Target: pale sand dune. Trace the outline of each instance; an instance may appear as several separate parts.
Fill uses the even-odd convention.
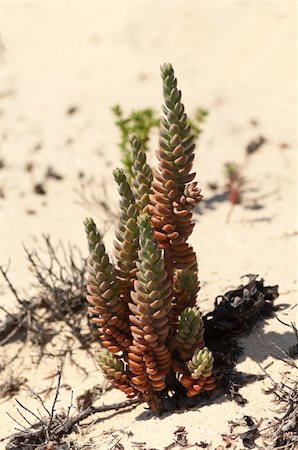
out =
[[[226,202],[213,203],[214,209],[202,207],[192,239],[199,256],[202,286],[198,299],[204,312],[211,308],[215,296],[238,284],[241,276],[247,273],[258,273],[270,284],[279,284],[281,295],[276,303],[288,305],[278,316],[287,322],[295,320],[297,291],[296,266],[296,35],[295,2],[252,1],[184,2],[101,2],[11,2],[0,1],[0,36],[4,48],[0,57],[0,94],[0,111],[2,140],[0,154],[7,166],[0,172],[0,186],[5,192],[5,199],[0,198],[1,232],[0,265],[11,259],[10,275],[17,288],[29,287],[31,280],[21,243],[34,247],[42,233],[50,233],[54,239],[75,243],[87,254],[82,222],[86,215],[100,216],[95,210],[89,211],[77,204],[78,172],[82,170],[100,181],[107,180],[111,200],[116,202],[116,192],[111,173],[112,168],[119,165],[118,136],[110,109],[117,102],[126,110],[148,106],[159,109],[162,101],[159,64],[170,61],[175,68],[187,113],[191,115],[198,106],[205,106],[210,112],[197,151],[195,166],[206,201],[213,195],[206,185],[211,181],[223,182],[223,164],[229,160],[244,164],[246,143],[261,134],[267,138],[266,144],[247,161],[244,174],[247,181],[246,200],[258,198],[262,208],[253,210],[239,206],[233,213],[230,223],[225,223],[230,204]],[[173,433],[178,425],[185,426],[190,443],[204,441],[212,444],[212,449],[223,442],[220,434],[229,432],[228,421],[242,418],[245,413],[257,419],[274,417],[272,398],[262,392],[263,382],[257,382],[240,389],[248,402],[244,408],[222,398],[200,409],[154,418],[140,406],[130,412],[106,415],[106,420],[92,424],[76,439],[83,442],[93,437],[96,449],[110,449],[119,439],[126,449],[134,449],[133,442],[146,442],[146,448],[162,449],[173,442]],[[241,341],[245,350],[237,368],[249,373],[260,373],[258,363],[265,365],[274,360],[269,372],[278,379],[287,367],[269,354],[275,350],[270,340],[286,351],[295,341],[289,330],[272,317]],[[46,358],[37,369],[30,360],[37,350],[29,348],[0,374],[1,383],[9,371],[19,373],[26,377],[30,386],[40,390],[50,383],[45,378],[56,368],[57,360]],[[77,359],[91,372],[88,378],[68,364],[64,367],[64,381],[73,387],[75,396],[102,380],[89,356],[78,350]],[[60,182],[49,180],[46,184],[47,196],[38,196],[32,192],[32,184],[40,181],[49,164],[66,178]],[[0,437],[13,433],[15,425],[4,412],[16,413],[16,404],[11,400],[1,403]],[[5,285],[1,287],[1,303],[8,308],[13,307],[13,300]],[[111,391],[98,401],[108,403],[124,399],[122,393]],[[4,356],[10,357],[18,350],[17,343],[4,347]],[[78,106],[78,113],[71,117],[64,113],[72,104]],[[31,160],[36,165],[32,174],[25,172],[24,165]],[[17,396],[28,404],[32,401],[25,390]],[[110,246],[113,232],[111,228],[105,239]],[[68,405],[68,393],[64,391],[62,404]],[[33,151],[37,143],[43,145],[40,151]],[[249,122],[256,119],[259,125],[254,127]],[[27,214],[26,210],[36,210],[36,215]],[[282,142],[288,144],[288,148],[281,149]]]

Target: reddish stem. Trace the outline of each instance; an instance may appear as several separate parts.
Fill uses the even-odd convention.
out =
[[[173,286],[173,268],[172,253],[171,248],[165,248],[164,251],[165,269],[168,275],[168,279],[170,279]]]

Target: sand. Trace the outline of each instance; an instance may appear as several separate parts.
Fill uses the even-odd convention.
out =
[[[285,305],[276,315],[288,323],[296,319],[297,286],[296,167],[296,2],[251,1],[185,2],[119,2],[90,1],[86,2],[1,2],[0,23],[1,48],[0,59],[0,101],[1,135],[0,158],[6,163],[0,171],[0,187],[4,197],[0,199],[0,264],[5,266],[10,261],[10,277],[18,290],[29,289],[32,281],[22,246],[38,248],[42,233],[50,234],[54,240],[76,244],[86,256],[86,246],[82,223],[86,216],[92,215],[100,228],[106,230],[106,244],[111,249],[113,226],[107,227],[100,210],[80,203],[80,172],[100,183],[105,182],[111,204],[117,204],[117,195],[111,172],[120,162],[117,131],[110,107],[118,102],[126,111],[149,106],[159,110],[162,101],[159,64],[170,61],[174,66],[187,112],[192,115],[198,106],[210,110],[197,149],[195,167],[205,200],[195,217],[197,225],[191,239],[199,257],[201,288],[198,301],[204,313],[212,308],[215,296],[239,284],[241,276],[250,273],[260,274],[268,284],[279,284],[281,294],[276,303]],[[96,449],[111,449],[118,442],[126,449],[138,448],[133,442],[142,442],[145,448],[162,449],[173,442],[176,426],[185,426],[190,444],[205,442],[213,449],[224,444],[221,434],[229,434],[229,421],[241,419],[245,414],[265,422],[274,416],[273,396],[262,393],[263,382],[255,382],[241,389],[241,393],[248,401],[244,408],[225,398],[200,408],[155,418],[141,405],[131,411],[101,415],[71,438],[81,443],[92,441]],[[250,336],[240,339],[245,351],[236,369],[255,374],[262,373],[258,363],[265,366],[273,362],[268,371],[277,381],[290,368],[274,356],[276,345],[285,351],[296,342],[293,333],[274,317],[260,324]],[[46,378],[56,372],[56,358],[45,357],[37,368],[32,362],[37,350],[27,345],[18,358],[0,373],[1,384],[11,372],[27,378],[27,385],[40,391],[56,381]],[[215,196],[207,184],[217,182],[221,193],[224,187],[224,165],[229,160],[241,165],[245,182],[242,205],[236,206],[228,223],[229,203]],[[63,381],[73,388],[75,397],[102,380],[90,357],[79,349],[74,353],[89,373],[88,377],[67,362],[63,371]],[[13,432],[16,425],[5,413],[17,415],[15,400],[0,400],[0,438]],[[33,185],[43,182],[45,170],[50,166],[63,175],[61,182],[50,179],[45,182],[46,195],[36,195]],[[260,135],[266,138],[265,144],[248,158],[245,153],[246,144]],[[1,304],[12,311],[15,303],[4,282],[1,286]],[[96,404],[124,400],[123,393],[112,390],[101,397]],[[1,364],[19,350],[19,344],[13,343],[1,348]],[[35,407],[26,387],[18,395],[19,399]],[[60,407],[69,403],[69,391],[62,391]],[[66,114],[73,105],[78,109],[73,115]],[[242,440],[237,439],[234,448],[243,448]],[[151,148],[157,147],[156,137],[153,132]],[[25,170],[27,163],[34,164],[31,173]],[[46,401],[51,404],[51,394]]]

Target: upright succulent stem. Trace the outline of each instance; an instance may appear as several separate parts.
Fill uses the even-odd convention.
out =
[[[132,312],[130,316],[132,339],[133,339],[128,361],[130,369],[135,375],[132,379],[132,383],[142,392],[153,391],[160,391],[166,388],[165,377],[171,366],[171,356],[166,344],[170,328],[169,319],[169,314],[171,306],[171,283],[167,278],[167,274],[164,268],[164,261],[150,225],[149,216],[144,214],[139,217],[140,245],[137,278],[134,285],[135,291],[131,294],[133,302],[129,306]]]
[[[133,282],[135,278],[136,268],[136,263],[138,256],[138,250],[139,246],[138,239],[139,233],[137,223],[138,210],[136,206],[134,197],[123,170],[121,169],[116,169],[113,173],[119,188],[120,199],[119,206],[120,211],[119,216],[118,225],[115,233],[117,240],[114,241],[114,253],[116,257],[118,273],[118,277],[120,281],[120,293],[123,300],[128,303],[130,296],[130,292],[133,286]]]
[[[119,285],[114,267],[110,262],[100,235],[93,220],[87,218],[84,223],[88,241],[89,251],[88,266],[87,264],[88,275],[87,290],[88,292],[87,299],[90,304],[89,311],[95,316],[92,320],[99,326],[100,336],[103,344],[110,352],[115,353],[127,349],[130,344],[129,326],[127,322],[127,315],[125,305],[121,302]]]
[[[155,231],[155,235],[160,244],[161,248],[171,248],[171,255],[174,267],[182,269],[190,267],[195,261],[195,254],[191,246],[187,242],[194,225],[191,221],[192,215],[190,211],[201,198],[200,191],[192,181],[196,173],[191,173],[194,156],[194,138],[181,102],[181,93],[177,88],[177,83],[172,66],[165,63],[161,68],[163,83],[164,104],[163,109],[164,115],[161,121],[159,147],[156,153],[159,161],[158,168],[155,172],[152,185],[153,193],[151,200],[153,205],[152,212],[152,221]]]
[[[130,141],[131,147],[133,164],[132,167],[132,172],[131,185],[136,204],[136,206],[139,211],[144,213],[148,211],[148,206],[150,202],[149,195],[152,191],[151,192],[152,176],[152,171],[150,167],[146,161],[146,155],[142,148],[142,144],[136,133],[130,136]]]
[[[202,348],[204,343],[203,339],[204,333],[204,326],[200,311],[197,307],[192,307],[194,308],[187,307],[182,313],[178,321],[178,327],[176,333],[174,337],[174,346],[178,351],[180,356],[183,361],[186,361],[191,358],[194,352],[198,347]]]
[[[172,313],[174,329],[177,322],[178,317],[186,307],[194,307],[196,304],[196,299],[200,286],[199,286],[197,266],[195,263],[191,268],[182,270],[180,269],[176,270],[174,274],[173,291],[173,296]]]
[[[158,168],[154,173],[152,186],[153,192],[151,196],[152,206],[152,223],[155,230],[155,236],[164,252],[168,277],[173,280],[173,274],[180,269],[191,271],[196,281],[197,287],[199,284],[197,276],[196,255],[192,248],[187,241],[193,229],[192,215],[191,210],[201,198],[200,191],[193,180],[196,174],[191,172],[193,163],[195,146],[192,132],[187,119],[181,99],[181,93],[177,88],[177,83],[172,66],[168,64],[161,66],[164,100],[163,111],[164,115],[161,121],[159,147],[156,153],[159,161]],[[175,289],[174,302],[174,322],[186,306],[194,306],[197,289],[194,296],[190,298],[185,287],[180,290]]]

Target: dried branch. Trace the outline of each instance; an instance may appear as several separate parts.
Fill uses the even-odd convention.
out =
[[[59,368],[58,369],[58,377],[57,386],[54,399],[51,410],[50,414],[50,418],[49,421],[47,425],[46,432],[47,439],[50,440],[51,428],[54,418],[55,409],[56,403],[57,403],[60,389],[61,381],[61,372]]]
[[[117,411],[139,405],[140,401],[137,399],[131,399],[123,402],[99,406],[90,406],[69,419],[69,409],[67,415],[59,414],[60,415],[55,414],[55,407],[59,393],[59,383],[58,383],[49,419],[41,419],[33,412],[19,403],[21,407],[31,414],[33,414],[38,420],[34,425],[19,431],[20,432],[4,439],[9,439],[9,440],[6,446],[6,450],[18,449],[20,445],[36,445],[45,444],[49,442],[59,442],[62,437],[71,433],[76,425],[87,418],[95,414],[110,411]],[[13,418],[12,419],[21,427],[23,426]]]
[[[85,298],[86,280],[86,261],[77,248],[70,245],[67,249],[61,244],[54,246],[49,236],[43,236],[44,246],[42,250],[32,251],[24,247],[27,258],[35,278],[32,284],[34,290],[32,295],[21,298],[8,276],[8,269],[0,268],[9,289],[17,300],[17,306],[14,312],[8,311],[3,307],[0,308],[5,312],[6,316],[0,324],[0,345],[4,345],[13,339],[29,341],[38,348],[39,355],[37,363],[47,354],[45,348],[48,343],[63,330],[69,330],[74,340],[89,352],[90,344],[98,339],[97,330],[90,317],[86,315],[87,307]],[[64,358],[69,355],[73,364],[79,365],[72,357],[73,345],[70,345],[69,338],[61,340],[62,346],[53,356]]]
[[[286,385],[284,382],[276,382],[270,374],[263,367],[259,365],[261,369],[270,380],[273,387],[268,392],[273,393],[278,400],[279,404],[279,412],[283,410],[283,414],[279,417],[275,415],[274,419],[274,423],[260,431],[267,431],[262,435],[276,448],[283,448],[289,450],[296,450],[298,443],[298,381],[297,372],[293,372],[297,375],[294,379],[287,378],[290,383]],[[289,364],[286,360],[285,362]]]
[[[7,273],[9,269],[10,261],[6,270],[3,270],[5,269],[1,266],[0,265],[0,270],[9,287],[9,288],[13,294],[18,303],[22,306],[23,306],[24,301],[20,299],[20,298],[17,292],[7,275]]]
[[[8,268],[6,270],[0,265],[0,271],[2,275],[7,283],[9,289],[12,293],[16,299],[18,304],[20,305],[15,313],[8,312],[2,305],[1,308],[7,315],[4,321],[0,322],[0,346],[4,345],[16,335],[20,331],[27,330],[28,333],[32,327],[31,325],[34,321],[34,312],[37,308],[41,306],[41,299],[33,299],[32,301],[22,300],[18,295],[16,290],[7,274]]]

